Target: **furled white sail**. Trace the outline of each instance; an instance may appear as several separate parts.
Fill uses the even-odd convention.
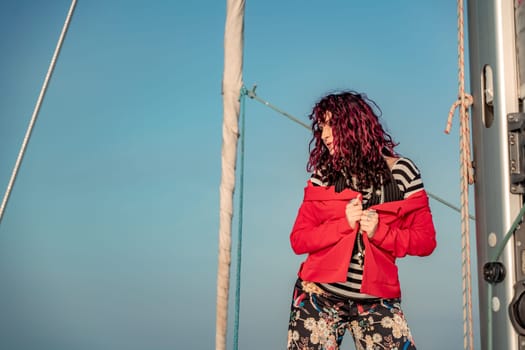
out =
[[[237,148],[237,142],[239,137],[238,124],[240,109],[240,95],[242,84],[244,12],[245,0],[227,0],[224,47],[224,69],[222,86],[223,100],[223,126],[222,163],[220,193],[219,249],[218,254],[217,295],[216,330],[216,350],[225,350],[226,346],[229,287],[230,281],[231,241],[231,231],[233,211],[233,197],[235,185],[235,171]]]

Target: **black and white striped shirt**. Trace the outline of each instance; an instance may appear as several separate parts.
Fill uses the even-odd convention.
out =
[[[392,201],[404,199],[417,192],[423,190],[423,183],[421,177],[420,171],[410,159],[402,157],[396,161],[391,170],[394,181],[387,182],[379,191],[366,190],[362,191],[363,199],[363,210],[373,205]],[[348,298],[355,299],[377,298],[374,296],[364,294],[360,292],[363,273],[363,267],[359,255],[360,251],[364,254],[364,245],[358,240],[363,239],[358,235],[352,254],[346,282],[342,283],[317,283],[321,288],[331,293]],[[325,186],[329,185],[320,175],[313,175],[311,180],[314,185]],[[361,243],[362,250],[359,249],[359,243]]]

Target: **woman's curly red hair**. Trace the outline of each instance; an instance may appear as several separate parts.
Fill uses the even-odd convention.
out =
[[[316,103],[309,117],[312,122],[313,137],[310,142],[310,154],[307,166],[309,172],[320,172],[332,185],[337,177],[341,175],[348,179],[354,178],[349,183],[354,190],[366,189],[371,187],[378,188],[385,180],[390,179],[390,172],[383,156],[396,156],[394,149],[397,145],[392,138],[384,129],[379,120],[381,112],[377,104],[363,95],[351,90],[327,95]],[[332,128],[334,148],[334,154],[331,156],[321,137],[322,129],[327,111],[331,112],[331,118],[329,122]]]

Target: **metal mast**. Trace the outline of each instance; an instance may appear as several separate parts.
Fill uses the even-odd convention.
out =
[[[522,18],[519,7],[522,1],[482,0],[469,0],[468,5],[470,76],[471,93],[474,99],[472,110],[472,131],[475,179],[476,233],[479,277],[480,331],[482,349],[525,349],[525,288],[521,289],[525,280],[525,224],[518,225],[516,230],[510,230],[521,211],[525,189],[525,116],[522,105],[523,94],[520,94],[520,81],[524,81],[519,72],[520,57],[523,65],[523,49],[519,49],[519,25]]]

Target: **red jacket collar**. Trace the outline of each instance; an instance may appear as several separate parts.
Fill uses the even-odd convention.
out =
[[[372,206],[372,208],[383,214],[388,214],[403,215],[412,211],[419,209],[428,205],[428,197],[424,189],[415,193],[403,200],[384,203]],[[337,201],[344,200],[348,201],[360,195],[360,193],[350,189],[346,189],[339,193],[335,192],[334,186],[314,186],[310,180],[307,180],[307,185],[304,189],[304,201],[326,201],[335,200]]]

